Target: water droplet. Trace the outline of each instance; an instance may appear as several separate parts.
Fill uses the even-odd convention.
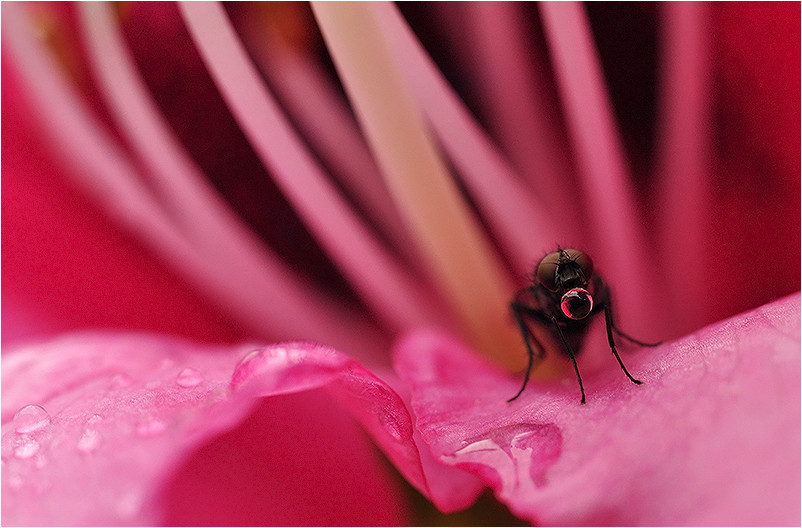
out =
[[[35,439],[28,435],[21,435],[16,439],[15,443],[14,454],[16,458],[23,459],[31,458],[38,452],[40,447],[38,442]]]
[[[258,369],[264,354],[264,349],[258,349],[250,352],[241,359],[235,368],[235,369],[231,382],[231,387],[236,388],[251,378]]]
[[[15,431],[19,433],[28,433],[37,431],[47,427],[50,423],[50,417],[47,411],[43,408],[37,405],[28,405],[23,407],[15,414],[14,419]]]
[[[259,349],[255,349],[246,354],[240,361],[237,366],[240,366],[248,364],[258,357],[262,356],[265,350]]]
[[[176,379],[176,383],[180,386],[185,388],[189,388],[194,387],[198,385],[203,381],[203,377],[200,372],[192,368],[185,368],[177,375]]]
[[[87,421],[87,425],[93,425],[98,423],[102,421],[103,419],[101,415],[97,414],[93,414]]]
[[[154,418],[150,418],[139,423],[136,428],[136,431],[139,436],[146,437],[154,436],[159,434],[165,430],[167,426],[164,421]]]
[[[118,389],[127,387],[133,384],[133,380],[128,375],[124,374],[117,374],[111,378],[111,387],[114,389]]]
[[[97,430],[93,428],[86,428],[78,442],[78,450],[84,453],[90,453],[96,450],[100,444],[100,436]]]

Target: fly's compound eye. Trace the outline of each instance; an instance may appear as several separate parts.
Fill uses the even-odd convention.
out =
[[[581,320],[588,316],[592,310],[593,306],[593,301],[592,297],[588,291],[582,288],[573,288],[562,296],[560,307],[564,315],[570,319],[575,320]]]
[[[580,272],[586,283],[591,278],[593,271],[593,263],[589,256],[580,250],[572,249],[561,249],[547,255],[542,259],[537,268],[536,273],[538,281],[542,286],[550,291],[555,291],[559,290],[558,279],[560,268],[570,267]]]

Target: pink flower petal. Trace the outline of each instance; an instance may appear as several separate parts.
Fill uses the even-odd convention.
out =
[[[331,404],[331,398],[323,389],[299,394],[273,397],[263,400],[245,422],[234,429],[212,439],[194,453],[171,477],[160,494],[164,503],[165,517],[160,521],[166,525],[248,526],[268,524],[278,526],[331,526],[372,524],[381,525],[409,524],[411,510],[404,500],[406,490],[367,435],[345,410]]]
[[[399,399],[387,386],[341,355],[309,343],[263,348],[233,372],[249,347],[199,347],[145,335],[84,334],[3,353],[2,456],[3,522],[7,524],[94,525],[184,523],[260,524],[404,524],[410,522],[399,485],[357,424],[320,392],[264,400],[253,413],[260,396],[313,388],[329,368],[348,367],[334,393],[350,393],[352,401],[375,410],[376,426],[388,430],[384,437],[403,444],[411,434],[411,421]],[[249,371],[262,357],[284,358],[270,366],[287,369],[281,385],[270,384],[263,368]],[[302,368],[310,374],[297,379],[295,358],[309,358]],[[417,461],[414,444],[406,450]]]
[[[232,379],[232,388],[258,396],[288,393],[325,386],[339,403],[350,410],[352,414],[372,436],[374,440],[412,485],[430,498],[438,507],[447,512],[467,507],[475,500],[481,489],[476,480],[462,472],[453,471],[432,459],[421,445],[410,414],[400,396],[356,361],[327,347],[300,346],[292,344],[288,346],[276,346],[252,352],[240,362]]]
[[[438,460],[467,470],[479,476],[515,514],[541,524],[708,525],[783,525],[800,523],[800,296],[796,294],[657,348],[640,350],[624,357],[631,372],[645,382],[641,387],[630,384],[611,359],[608,369],[583,375],[589,403],[580,407],[577,383],[572,378],[530,385],[518,401],[506,403],[522,381],[495,369],[457,343],[433,332],[411,335],[398,347],[397,370],[412,386],[412,404],[422,436]],[[590,339],[605,339],[599,333],[592,333]]]

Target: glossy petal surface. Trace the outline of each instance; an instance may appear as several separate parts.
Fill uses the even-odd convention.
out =
[[[623,356],[631,371],[645,383],[639,387],[629,383],[616,366],[583,376],[589,402],[582,407],[574,378],[529,386],[520,399],[508,404],[504,402],[517,391],[520,380],[501,373],[443,335],[422,333],[410,336],[397,348],[397,370],[412,386],[412,404],[423,439],[439,460],[477,474],[514,513],[537,524],[620,525],[781,525],[800,523],[800,299],[798,294],[706,328],[677,341]],[[590,339],[604,339],[602,334],[592,332]]]
[[[3,523],[28,525],[216,524],[404,524],[409,522],[403,494],[386,464],[353,419],[342,409],[330,405],[331,397],[321,392],[262,399],[257,396],[314,388],[315,376],[291,379],[293,357],[310,357],[303,367],[307,373],[321,368],[314,360],[334,353],[306,343],[262,349],[248,357],[281,356],[272,366],[289,370],[280,386],[269,384],[266,376],[236,366],[252,347],[201,347],[180,341],[143,335],[83,334],[3,353],[2,448]],[[401,427],[399,435],[412,434],[404,404],[397,409],[408,421],[397,425],[390,413],[376,413],[375,417]],[[384,402],[373,392],[361,396],[371,409],[381,409]],[[388,396],[390,390],[376,379],[377,390]],[[32,404],[45,409],[50,421],[44,419]],[[245,383],[250,390],[235,389]]]

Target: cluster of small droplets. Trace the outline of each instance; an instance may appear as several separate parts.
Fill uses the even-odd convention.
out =
[[[15,435],[12,452],[15,458],[22,459],[31,459],[37,456],[36,460],[43,464],[45,459],[40,453],[40,447],[41,433],[51,425],[51,415],[40,405],[31,404],[20,408],[14,416],[13,421]],[[98,450],[101,445],[102,436],[97,426],[103,419],[99,414],[93,414],[87,420],[84,428],[80,436],[77,440],[77,448],[81,453],[89,454]],[[159,434],[167,428],[167,424],[163,420],[150,416],[146,416],[138,422],[135,428],[136,434],[141,437],[151,437]],[[204,380],[203,374],[195,369],[188,366],[176,374],[175,383],[182,388],[191,388],[200,385]],[[132,378],[125,374],[117,374],[111,378],[110,388],[115,390],[130,387],[134,382]],[[173,363],[165,363],[161,367],[170,367]]]

